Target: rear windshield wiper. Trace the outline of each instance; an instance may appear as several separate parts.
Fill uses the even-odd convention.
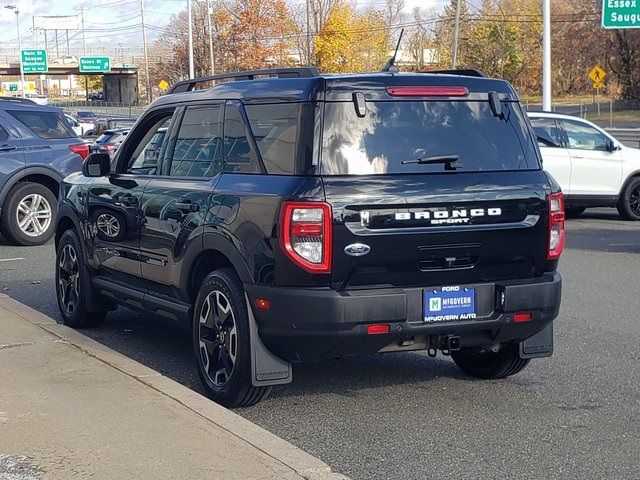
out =
[[[403,164],[440,164],[440,163],[445,165],[445,170],[454,170],[461,167],[461,164],[459,163],[460,157],[459,155],[442,155],[440,156],[431,156],[421,157],[414,160],[408,160],[400,162]]]

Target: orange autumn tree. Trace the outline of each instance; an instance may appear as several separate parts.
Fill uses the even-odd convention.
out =
[[[232,0],[228,5],[227,11],[231,16],[231,25],[228,41],[230,52],[234,59],[235,67],[239,70],[257,69],[275,65],[286,65],[293,61],[291,54],[295,42],[294,33],[294,22],[290,11],[284,0]]]

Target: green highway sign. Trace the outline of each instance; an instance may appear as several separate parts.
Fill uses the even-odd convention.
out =
[[[45,73],[48,71],[47,56],[46,50],[38,49],[33,49],[29,50],[21,50],[21,70],[24,74],[39,73]]]
[[[18,91],[18,84],[16,83],[10,83],[9,86],[9,91],[14,92]]]
[[[606,29],[640,28],[640,0],[603,0],[602,17],[602,27]]]
[[[111,71],[110,61],[110,57],[79,57],[79,71],[82,73],[102,73]]]

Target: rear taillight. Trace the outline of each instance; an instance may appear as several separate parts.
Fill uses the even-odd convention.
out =
[[[562,193],[558,192],[549,195],[548,199],[549,227],[548,248],[547,259],[551,260],[555,260],[559,258],[564,248],[565,242],[565,208],[564,197]]]
[[[283,202],[282,207],[281,228],[280,237],[283,250],[292,261],[307,271],[314,273],[331,273],[332,223],[331,205],[323,202]]]
[[[69,150],[81,156],[81,157],[84,161],[88,155],[89,155],[90,151],[89,145],[85,143],[80,143],[82,144],[73,144],[68,146]]]

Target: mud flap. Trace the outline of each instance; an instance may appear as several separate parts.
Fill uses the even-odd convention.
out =
[[[545,328],[536,334],[522,342],[519,343],[519,354],[520,358],[525,359],[548,357],[552,356],[553,352],[553,322],[550,322]]]
[[[292,380],[292,367],[290,363],[278,357],[268,350],[258,335],[258,327],[254,317],[249,299],[245,295],[249,320],[250,333],[251,355],[252,383],[255,387],[277,385],[290,383]]]

